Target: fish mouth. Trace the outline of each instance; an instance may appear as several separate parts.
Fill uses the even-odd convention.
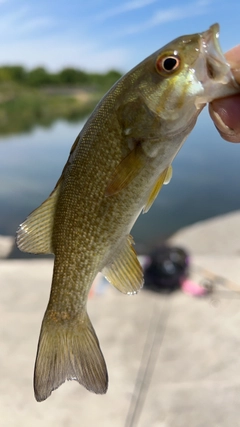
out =
[[[210,27],[207,31],[203,33],[200,39],[200,52],[206,55],[206,69],[208,77],[224,84],[228,83],[229,79],[229,75],[230,67],[225,58],[222,52],[219,42],[219,33],[220,29],[219,24],[216,23]]]
[[[236,82],[231,71],[231,69],[224,56],[219,43],[219,31],[220,29],[219,24],[215,23],[206,31],[200,34],[199,43],[199,57],[195,69],[197,78],[203,87],[204,93],[198,100],[198,104],[210,102],[214,99],[226,96],[239,92],[240,87]]]

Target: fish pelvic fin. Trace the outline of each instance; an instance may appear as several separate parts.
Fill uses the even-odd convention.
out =
[[[114,255],[114,259],[109,262],[104,268],[102,272],[106,279],[120,291],[126,294],[135,294],[142,288],[143,284],[143,271],[141,266],[138,260],[137,255],[133,247],[133,238],[129,235],[121,246],[119,251]]]
[[[146,204],[143,209],[143,213],[147,213],[148,212],[161,189],[164,184],[168,184],[170,182],[172,175],[172,167],[171,165],[165,169],[160,175],[154,185],[152,189]]]
[[[35,253],[42,253],[46,254],[53,253],[52,242],[52,232],[54,220],[54,216],[56,204],[60,189],[60,185],[58,185],[48,198],[36,209],[34,210],[20,226],[17,232],[16,242],[19,249],[24,252]]]
[[[98,339],[86,311],[78,317],[73,319],[68,319],[67,313],[60,313],[47,310],[44,317],[40,335],[34,373],[34,390],[36,400],[40,402],[48,398],[54,390],[67,380],[76,380],[87,389],[97,394],[102,394],[106,393],[108,385],[108,377],[106,364],[100,348]]]

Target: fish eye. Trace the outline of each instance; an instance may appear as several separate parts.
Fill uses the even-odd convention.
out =
[[[159,56],[156,62],[156,67],[157,71],[161,74],[168,75],[178,70],[180,66],[181,63],[180,58],[178,55],[174,54],[165,54],[160,56]]]

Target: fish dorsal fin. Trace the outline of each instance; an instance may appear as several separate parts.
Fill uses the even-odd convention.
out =
[[[116,169],[107,186],[105,193],[106,196],[111,196],[119,192],[129,185],[129,183],[133,181],[134,178],[138,175],[145,164],[144,159],[144,155],[142,151],[141,145],[139,144],[120,162]]]
[[[110,261],[108,265],[105,266],[102,272],[106,279],[120,291],[126,294],[135,294],[142,288],[143,284],[143,273],[142,268],[139,262],[135,251],[133,247],[133,238],[129,235],[122,246],[120,250],[112,262]]]
[[[57,200],[60,188],[60,185],[58,185],[48,198],[36,209],[34,210],[20,226],[17,232],[17,240],[16,240],[18,248],[22,251],[32,253],[41,253],[46,254],[53,253],[52,242],[52,233],[54,218],[54,214]]]
[[[163,171],[158,178],[152,189],[147,202],[143,209],[143,213],[147,213],[152,205],[158,194],[161,189],[162,185],[165,184],[169,183],[172,175],[172,169],[171,165]]]

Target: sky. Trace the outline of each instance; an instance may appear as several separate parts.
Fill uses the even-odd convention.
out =
[[[117,69],[122,72],[126,72],[146,57],[178,36],[204,31],[212,24],[216,22],[220,23],[220,42],[224,51],[240,43],[240,0],[234,0],[120,0],[64,0],[0,0],[0,38],[1,42],[0,57],[0,65],[7,64],[18,64],[29,68],[43,66],[50,71],[57,71],[63,68],[72,66],[88,71],[104,72],[110,69]]]

